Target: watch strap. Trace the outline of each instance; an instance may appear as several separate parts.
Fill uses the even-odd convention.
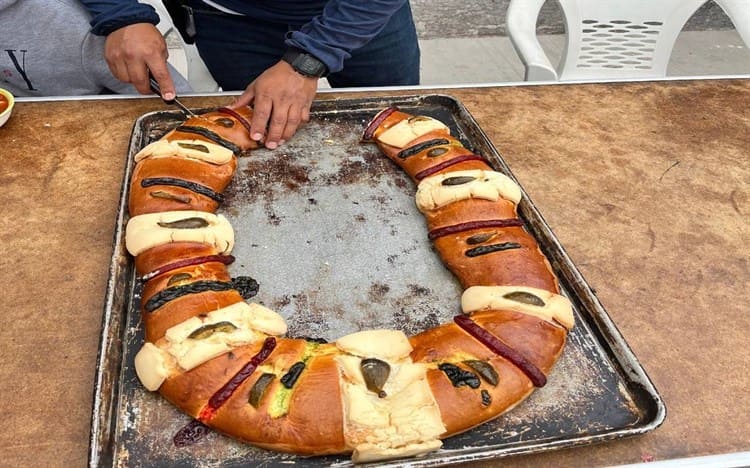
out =
[[[325,64],[312,55],[304,51],[296,49],[290,49],[283,55],[282,60],[290,64],[295,71],[306,77],[320,78],[327,74],[327,68]]]

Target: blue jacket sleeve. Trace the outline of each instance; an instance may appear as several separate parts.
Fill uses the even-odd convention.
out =
[[[79,0],[82,5],[88,10],[92,17],[91,24],[93,34],[104,36],[122,27],[133,24],[140,23],[145,23],[158,24],[160,18],[152,6],[140,3],[136,0]]]
[[[402,7],[407,0],[373,0],[367,1],[345,0],[331,0],[326,5],[321,15],[314,18],[299,29],[287,34],[286,45],[290,47],[301,49],[311,54],[323,62],[327,66],[329,74],[343,70],[343,61],[351,56],[351,52],[365,45],[371,40],[385,27],[392,15]]]

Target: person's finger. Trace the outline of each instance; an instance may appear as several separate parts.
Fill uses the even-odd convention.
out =
[[[266,131],[273,108],[273,99],[269,96],[260,95],[255,97],[254,103],[253,116],[251,122],[251,138],[257,141],[261,141]]]
[[[167,65],[166,58],[157,58],[156,60],[152,60],[147,63],[148,68],[151,74],[158,83],[161,91],[162,98],[168,101],[174,99],[176,95],[175,87]]]
[[[246,88],[246,90],[237,98],[227,106],[232,109],[236,109],[245,106],[249,106],[253,102],[255,95],[254,86],[253,88],[252,84]]]
[[[265,140],[265,146],[270,149],[274,149],[278,146],[287,125],[290,109],[290,105],[287,101],[281,100],[278,102],[274,103],[271,118],[269,122],[268,129]]]
[[[302,122],[301,117],[301,111],[300,107],[296,106],[290,106],[288,113],[286,123],[280,138],[279,144],[283,141],[290,139],[296,132],[298,128]]]
[[[128,76],[128,81],[136,88],[138,92],[145,95],[152,94],[149,83],[149,78],[148,69],[145,62],[138,60],[131,60],[126,63]]]

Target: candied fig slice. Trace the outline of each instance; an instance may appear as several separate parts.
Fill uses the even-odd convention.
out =
[[[178,146],[179,146],[185,149],[191,149],[197,151],[203,152],[204,153],[208,153],[210,152],[207,146],[200,144],[194,144],[181,142],[177,142]]]
[[[231,119],[225,117],[221,117],[214,120],[213,119],[214,123],[226,128],[232,128],[234,125],[234,121]]]
[[[432,149],[427,152],[427,156],[433,158],[431,157],[436,157],[440,156],[444,154],[448,151],[448,149],[443,147],[438,147]]]
[[[498,375],[493,366],[486,361],[476,360],[467,360],[462,362],[478,373],[480,377],[495,387],[498,383]]]
[[[149,195],[155,198],[159,198],[176,201],[180,203],[186,204],[190,204],[190,198],[189,196],[173,194],[162,190],[155,191],[149,192]]]
[[[480,246],[470,249],[465,252],[465,255],[469,257],[475,257],[491,253],[503,251],[508,250],[518,249],[522,247],[521,244],[514,242],[504,242],[504,243],[485,245]]]
[[[238,328],[232,323],[227,321],[223,321],[205,325],[193,331],[187,338],[194,339],[205,339],[211,336],[216,333],[222,332],[227,333],[232,332]]]
[[[225,107],[221,107],[217,109],[217,111],[224,114],[229,115],[237,120],[245,129],[249,136],[251,133],[251,124],[240,114],[236,111],[230,108]]]
[[[271,373],[263,373],[254,384],[250,391],[248,402],[255,408],[258,408],[260,401],[269,385],[273,380],[275,378],[275,374]]]
[[[361,361],[360,366],[361,371],[368,389],[369,390],[377,394],[379,398],[385,398],[387,395],[383,388],[390,374],[390,366],[387,362],[374,358],[366,358]]]
[[[441,183],[444,186],[453,186],[460,185],[472,182],[478,178],[471,176],[452,176],[454,177],[449,177],[443,180]]]
[[[506,299],[512,300],[518,302],[541,307],[545,307],[545,302],[539,297],[531,293],[524,291],[515,291],[504,294],[502,297]]]
[[[174,229],[193,229],[204,228],[208,226],[209,224],[207,220],[203,218],[199,217],[191,217],[169,222],[159,222],[157,223],[160,227]]]
[[[170,277],[167,283],[167,287],[169,287],[173,286],[178,283],[188,280],[192,279],[192,275],[188,273],[179,273]]]
[[[479,244],[486,242],[494,237],[498,233],[494,232],[489,232],[485,233],[481,233],[473,235],[466,239],[466,243],[470,245],[474,245]]]

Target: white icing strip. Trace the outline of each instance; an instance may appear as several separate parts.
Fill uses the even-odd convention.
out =
[[[476,169],[475,170],[455,171],[439,174],[423,179],[418,186],[416,196],[416,203],[421,212],[431,211],[457,201],[473,198],[479,198],[494,201],[502,198],[519,204],[522,196],[520,188],[512,179],[499,172]],[[454,185],[443,185],[444,180],[457,177],[465,177],[475,179],[465,183]]]
[[[209,313],[203,318],[193,317],[167,330],[164,339],[160,340],[157,345],[147,342],[135,356],[135,371],[144,387],[151,391],[156,391],[171,374],[179,370],[188,371],[237,347],[263,340],[268,335],[280,336],[286,334],[287,326],[282,316],[267,308],[255,303],[239,302]],[[190,338],[191,334],[205,326],[227,322],[235,328],[226,327],[226,331],[217,331],[203,338]]]
[[[375,329],[362,331],[341,337],[336,342],[337,347],[344,352],[357,356],[364,357],[374,357],[385,360],[391,360],[403,358],[409,355],[413,349],[406,336],[403,332],[396,330]]]
[[[574,319],[571,302],[565,297],[542,289],[522,286],[472,286],[464,291],[461,299],[462,309],[465,314],[481,310],[491,309],[510,310],[534,316],[550,322],[556,321],[570,331],[574,325]],[[514,294],[531,294],[544,302],[543,306],[531,304],[509,298]]]
[[[354,452],[353,461],[357,463],[409,456],[418,456],[437,449],[442,445],[438,437],[445,432],[439,409],[426,378],[427,365],[419,363],[413,363],[407,353],[400,358],[382,359],[383,349],[389,347],[393,342],[400,343],[401,339],[391,338],[385,343],[372,342],[365,344],[363,340],[371,341],[378,335],[365,335],[361,332],[348,336],[357,338],[356,353],[366,350],[380,350],[380,358],[390,366],[390,372],[383,389],[386,395],[382,398],[367,388],[360,365],[363,358],[371,358],[376,356],[343,354],[335,358],[341,373],[340,383],[344,402],[344,432],[347,444]],[[401,334],[406,341],[406,336],[401,332],[392,332]],[[341,350],[341,345],[337,340],[337,344]]]
[[[166,212],[145,214],[131,218],[126,225],[126,247],[130,254],[135,256],[150,248],[168,243],[184,241],[191,242],[200,242],[212,245],[222,253],[229,253],[234,245],[234,232],[228,220],[223,216],[200,211],[170,211]],[[205,227],[189,228],[172,228],[160,226],[159,223],[171,223],[190,218],[202,218],[209,224]]]
[[[236,347],[262,340],[268,335],[280,336],[286,333],[287,327],[283,318],[277,313],[258,304],[252,303],[240,302],[209,313],[204,318],[194,317],[170,328],[165,332],[166,342],[164,349],[175,358],[178,364],[183,370],[187,371],[215,357],[225,353]],[[229,331],[216,332],[205,338],[190,338],[191,334],[203,327],[227,321],[236,328]]]
[[[437,130],[444,130],[446,134],[450,134],[450,130],[446,125],[439,121],[430,117],[422,116],[416,116],[401,121],[386,130],[376,138],[378,142],[398,148],[404,148],[412,141],[430,132]]]
[[[233,157],[233,152],[225,147],[213,143],[200,140],[177,140],[169,141],[165,139],[161,139],[151,143],[139,151],[135,156],[135,161],[138,162],[144,159],[149,158],[179,157],[199,160],[216,165],[220,165],[225,164],[231,161]],[[206,148],[207,152],[195,148],[195,146]]]
[[[152,343],[146,342],[136,355],[134,361],[136,373],[139,379],[145,388],[150,391],[156,391],[162,384],[170,374],[172,366],[168,363],[172,361],[167,354]]]

